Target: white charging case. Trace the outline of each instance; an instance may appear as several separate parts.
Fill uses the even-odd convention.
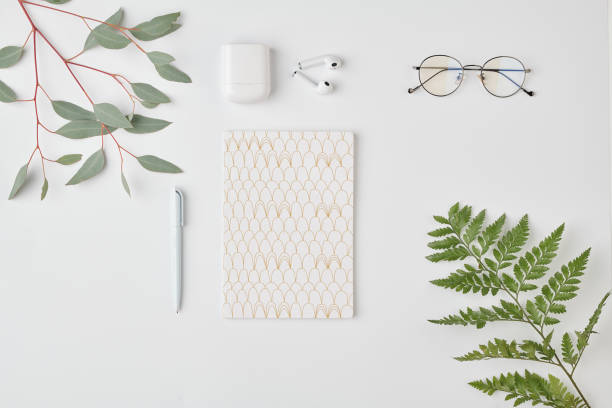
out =
[[[222,46],[222,56],[224,77],[223,82],[223,93],[227,100],[239,103],[251,103],[263,100],[269,96],[271,88],[270,82],[270,52],[268,47],[262,44],[246,44],[226,44]]]

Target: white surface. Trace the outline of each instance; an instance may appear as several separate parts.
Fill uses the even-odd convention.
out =
[[[41,181],[30,182],[16,201],[0,200],[0,362],[0,403],[12,407],[313,407],[447,407],[500,407],[508,405],[472,390],[466,381],[525,366],[514,362],[457,363],[450,358],[493,336],[520,336],[517,330],[502,324],[481,330],[432,326],[425,321],[467,305],[468,298],[433,287],[427,281],[451,271],[451,267],[426,263],[425,232],[432,227],[431,214],[443,212],[454,200],[466,200],[497,215],[504,210],[515,220],[529,210],[537,239],[565,220],[568,237],[561,246],[564,261],[591,244],[593,257],[581,296],[569,306],[570,324],[556,330],[581,328],[610,281],[607,10],[605,1],[516,1],[504,5],[485,0],[409,2],[391,1],[225,1],[185,1],[179,2],[124,0],[128,24],[179,8],[184,11],[184,29],[145,47],[170,52],[195,82],[191,85],[166,83],[136,50],[108,51],[97,49],[83,58],[166,90],[176,102],[149,113],[175,122],[167,131],[152,135],[120,135],[122,141],[138,154],[159,154],[187,170],[180,176],[151,175],[129,160],[127,172],[134,198],[129,200],[122,190],[115,148],[107,143],[108,164],[102,175],[77,187],[62,186],[76,168],[49,167],[50,190],[45,203],[38,202]],[[346,321],[224,321],[219,315],[221,281],[222,131],[229,128],[326,128],[356,131],[355,319]],[[504,54],[517,56],[533,69],[526,84],[538,93],[533,99],[521,94],[507,100],[493,98],[471,74],[456,94],[444,99],[405,92],[418,78],[410,67],[436,52],[447,52],[467,64]],[[242,107],[224,102],[220,90],[220,44],[235,41],[258,41],[273,47],[273,94],[265,103]],[[14,177],[33,147],[32,113],[29,106],[1,105],[3,156],[0,162],[0,190],[7,196]],[[167,191],[174,182],[186,193],[184,309],[178,318],[173,310]],[[609,381],[605,377],[611,361],[612,321],[610,308],[577,376],[594,406],[607,406]],[[338,93],[324,99],[290,79],[291,68],[301,57],[334,52],[345,58],[345,68],[333,73],[322,70],[320,76],[338,83]],[[41,54],[44,82],[51,94],[83,104],[84,100],[50,52]],[[1,5],[4,18],[2,44],[20,44],[29,30],[15,0]],[[67,19],[40,20],[50,12],[34,13],[54,40],[85,37],[84,25]],[[81,74],[96,98],[128,106],[117,85],[97,75]],[[95,151],[99,140],[67,141],[44,134],[43,143],[49,154]],[[3,81],[13,85],[20,95],[30,95],[30,59],[1,73]],[[98,16],[112,15],[116,5],[75,0],[64,6]],[[77,52],[80,41],[61,50]],[[53,127],[62,123],[45,113]]]

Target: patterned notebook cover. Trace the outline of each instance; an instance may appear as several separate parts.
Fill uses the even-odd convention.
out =
[[[353,134],[349,132],[301,132],[234,131],[225,133],[224,228],[224,252],[223,267],[225,276],[223,314],[226,318],[351,318],[353,313]]]

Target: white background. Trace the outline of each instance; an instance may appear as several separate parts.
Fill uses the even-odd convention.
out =
[[[466,381],[526,367],[524,363],[508,361],[458,363],[451,358],[494,336],[521,339],[531,334],[520,327],[495,323],[483,329],[435,326],[425,322],[471,304],[490,304],[493,299],[461,295],[429,285],[429,280],[452,272],[452,266],[427,263],[426,232],[434,227],[430,215],[443,212],[456,200],[490,210],[492,218],[505,211],[514,223],[525,211],[531,216],[534,244],[563,220],[568,224],[556,268],[589,245],[594,250],[581,295],[568,306],[568,317],[556,331],[581,329],[610,282],[607,4],[603,1],[420,1],[161,1],[123,0],[127,26],[178,8],[184,12],[181,31],[144,47],[172,53],[194,82],[188,85],[165,82],[134,47],[119,52],[96,48],[79,59],[165,90],[175,102],[144,113],[175,122],[169,129],[153,135],[116,134],[135,154],[156,154],[179,164],[186,172],[180,176],[151,174],[129,159],[126,171],[134,196],[130,200],[122,190],[116,148],[106,140],[107,167],[101,175],[78,186],[63,186],[77,167],[48,166],[49,195],[40,203],[41,170],[35,158],[26,187],[17,199],[0,201],[0,405],[14,407],[448,407],[499,407],[509,405],[471,389]],[[355,266],[356,318],[348,321],[230,321],[221,319],[222,131],[230,128],[353,130],[356,136]],[[468,75],[460,90],[444,100],[421,92],[409,96],[405,90],[418,79],[411,67],[433,53],[449,53],[465,64],[479,64],[496,55],[515,55],[533,70],[526,83],[537,95],[497,99],[485,92],[475,75]],[[219,93],[220,44],[234,41],[263,42],[273,48],[273,96],[264,103],[240,106],[224,102]],[[32,107],[25,103],[0,106],[1,139],[0,190],[7,196],[16,173],[35,145]],[[611,362],[612,321],[609,309],[576,375],[595,408],[607,406],[610,392],[606,372]],[[169,261],[169,191],[174,182],[186,192],[184,309],[178,317],[173,310]],[[312,76],[337,82],[338,93],[323,98],[289,76],[296,60],[324,53],[338,53],[347,65],[336,73],[312,70]],[[66,55],[78,52],[86,35],[86,27],[76,19],[29,7],[41,27]],[[41,81],[53,97],[86,105],[86,101],[53,55],[41,44]],[[105,76],[79,69],[78,73],[96,101],[112,102],[127,110],[129,105],[119,86]],[[16,0],[2,2],[2,45],[21,44],[29,29]],[[50,158],[69,153],[90,154],[99,147],[99,137],[77,142],[42,133],[41,146]],[[32,48],[16,68],[0,71],[1,78],[26,99],[32,96]],[[120,3],[74,0],[62,7],[106,19]],[[63,123],[44,106],[42,119],[55,129]],[[544,374],[549,367],[529,367]]]

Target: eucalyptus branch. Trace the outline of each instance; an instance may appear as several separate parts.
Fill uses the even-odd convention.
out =
[[[137,156],[120,144],[114,133],[121,128],[130,133],[151,133],[161,130],[170,125],[167,121],[136,114],[136,102],[148,109],[170,102],[170,98],[153,86],[145,83],[131,83],[124,75],[114,74],[97,67],[76,63],[74,59],[96,46],[112,49],[120,49],[132,44],[147,56],[160,76],[169,81],[187,83],[191,82],[189,76],[172,65],[174,58],[168,54],[156,51],[148,52],[135,40],[151,41],[176,31],[180,26],[177,21],[181,13],[173,13],[159,16],[130,28],[121,24],[124,12],[120,9],[105,21],[73,12],[26,0],[16,0],[30,24],[30,30],[22,46],[8,46],[0,49],[0,68],[7,68],[18,63],[31,38],[33,43],[34,75],[34,96],[30,99],[18,99],[14,91],[0,80],[0,102],[33,102],[36,124],[36,144],[26,164],[19,169],[9,196],[10,200],[17,195],[26,181],[28,169],[36,152],[40,155],[43,174],[42,199],[46,197],[48,186],[46,175],[45,160],[66,166],[81,161],[82,154],[67,154],[55,160],[45,157],[40,146],[40,128],[52,134],[74,139],[79,139],[100,136],[100,149],[91,155],[69,181],[68,185],[77,184],[98,175],[105,166],[104,136],[108,134],[116,146],[121,160],[121,183],[127,194],[132,195],[124,173],[124,153],[137,160],[142,167],[152,172],[177,173],[183,171],[170,162],[153,155]],[[41,30],[30,14],[26,5],[50,10],[77,18],[85,24],[89,32],[82,50],[71,58],[66,58]],[[89,110],[70,102],[52,99],[39,81],[38,39],[42,39],[60,60],[93,109]],[[112,103],[96,103],[88,92],[86,87],[72,68],[77,66],[105,74],[117,82],[130,100],[132,107],[129,115],[125,115]],[[43,124],[39,116],[38,95],[39,90],[45,95],[58,115],[70,122],[55,131]],[[71,0],[44,0],[54,4],[63,4]],[[95,27],[91,27],[87,21],[100,23]]]
[[[576,332],[577,342],[574,347],[570,333],[564,333],[562,344],[562,360],[559,353],[551,344],[553,331],[546,334],[543,327],[560,323],[559,319],[551,317],[550,313],[561,314],[567,312],[564,303],[576,297],[582,275],[588,261],[590,250],[585,251],[554,274],[541,288],[541,294],[523,304],[520,299],[520,293],[537,289],[535,282],[545,276],[549,265],[556,255],[565,225],[560,226],[536,246],[518,256],[527,241],[529,229],[527,216],[523,217],[517,225],[500,237],[506,216],[501,217],[484,229],[485,210],[473,217],[469,206],[461,206],[457,203],[448,211],[448,217],[433,216],[442,227],[430,232],[430,236],[441,239],[428,243],[429,247],[437,251],[426,258],[433,262],[463,260],[468,257],[477,263],[477,268],[468,263],[446,278],[433,280],[434,285],[466,293],[476,293],[497,295],[501,290],[512,302],[501,300],[501,307],[469,309],[442,319],[429,321],[439,324],[475,325],[478,329],[493,321],[511,321],[528,323],[541,339],[541,343],[527,340],[521,343],[496,339],[457,359],[461,361],[487,360],[500,358],[533,361],[559,367],[573,386],[578,396],[568,391],[559,379],[551,375],[547,379],[526,371],[524,375],[513,373],[485,380],[474,381],[469,384],[486,393],[505,392],[508,399],[515,399],[515,406],[530,400],[533,405],[542,404],[558,407],[591,407],[573,376],[609,294],[606,294],[583,331]],[[512,275],[502,271],[512,266]],[[493,258],[486,257],[488,253],[493,253]]]

